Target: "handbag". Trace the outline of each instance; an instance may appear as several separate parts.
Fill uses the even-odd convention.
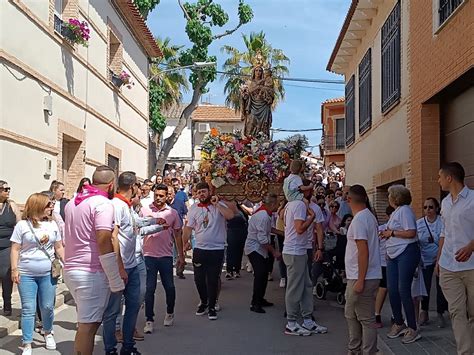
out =
[[[54,278],[58,278],[61,274],[61,264],[55,253],[54,252],[54,257],[52,260],[49,254],[41,243],[36,234],[29,220],[27,223],[38,245],[40,250],[42,250],[50,261],[51,263],[51,276]]]

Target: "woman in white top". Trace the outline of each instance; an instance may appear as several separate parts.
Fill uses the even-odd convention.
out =
[[[414,305],[412,298],[411,289],[414,273],[420,262],[420,250],[417,238],[416,218],[414,213],[410,206],[412,200],[410,191],[405,187],[401,185],[393,185],[388,189],[389,195],[389,203],[395,210],[392,214],[387,224],[387,229],[381,233],[382,237],[386,239],[387,263],[387,279],[390,302],[395,322],[387,336],[390,338],[396,338],[404,334],[402,342],[405,344],[411,343],[421,338],[417,326]],[[402,304],[405,313],[408,327],[404,323],[402,312]]]
[[[440,214],[440,205],[437,199],[433,197],[428,197],[424,202],[424,216],[417,220],[417,232],[420,245],[423,268],[422,270],[427,294],[421,301],[420,325],[424,325],[430,320],[428,315],[430,295],[431,285],[436,264],[439,246],[439,238],[444,227]],[[448,310],[448,305],[439,284],[439,277],[436,277],[437,304],[438,322],[438,327],[443,328],[445,325],[444,312]]]
[[[51,276],[52,261],[56,255],[63,261],[64,255],[60,232],[57,225],[51,218],[54,203],[45,194],[35,193],[28,198],[23,215],[23,219],[18,222],[10,239],[12,243],[11,258],[12,281],[17,284],[20,295],[22,310],[22,331],[24,348],[22,354],[31,355],[32,351],[31,345],[33,338],[37,295],[39,296],[40,308],[42,313],[44,336],[47,349],[56,349],[56,344],[52,334],[54,314],[54,304],[56,285],[57,280]]]

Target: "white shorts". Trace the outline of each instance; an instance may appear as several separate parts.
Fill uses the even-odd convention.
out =
[[[73,297],[76,304],[77,316],[78,323],[98,323],[102,322],[104,312],[108,303],[110,292],[108,280],[104,272],[90,272],[79,270],[65,270],[64,275],[64,280]]]

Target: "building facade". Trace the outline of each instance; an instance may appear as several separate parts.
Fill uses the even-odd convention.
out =
[[[244,123],[241,118],[240,113],[231,108],[225,106],[206,103],[207,104],[200,104],[192,114],[191,118],[175,144],[168,157],[167,162],[171,164],[185,164],[186,169],[197,169],[199,165],[201,154],[201,144],[205,135],[209,133],[212,128],[216,128],[222,133],[231,133],[237,131],[242,131],[244,127]],[[181,105],[170,108],[165,114],[167,118],[167,126],[163,134],[163,140],[170,136],[177,124],[180,116],[186,105]]]
[[[410,26],[414,29],[410,33],[410,98],[408,108],[408,122],[410,162],[407,173],[414,200],[413,205],[419,214],[424,199],[429,196],[440,196],[440,191],[437,179],[440,163],[448,161],[457,161],[463,165],[466,171],[466,183],[470,188],[474,188],[474,150],[471,145],[474,134],[474,0],[440,0],[442,1],[418,0],[410,2]]]
[[[333,163],[340,167],[345,167],[345,123],[344,102],[344,98],[336,98],[334,99],[329,99],[322,103],[321,108],[321,122],[323,130],[320,147],[320,154],[323,159],[323,164],[326,168]]]
[[[413,193],[413,207],[419,216],[422,212],[422,201],[429,196],[440,197],[441,193],[437,181],[439,166],[444,161],[458,161],[466,167],[468,185],[473,186],[474,174],[474,152],[467,148],[469,138],[474,136],[474,91],[473,87],[474,47],[474,2],[467,0],[425,0],[415,1],[397,0],[387,1],[353,0],[328,65],[327,69],[346,76],[346,180],[349,184],[361,183],[367,187],[379,216],[387,204],[387,189],[391,184],[400,183],[407,185]]]
[[[406,174],[409,157],[409,136],[407,126],[407,119],[409,88],[409,71],[408,42],[410,27],[408,1],[387,1],[353,0],[327,67],[328,70],[344,75],[346,83],[345,94],[345,102],[346,184],[361,184],[366,187],[375,208],[381,217],[388,203],[387,192],[389,185],[397,183],[406,184]]]
[[[160,56],[160,51],[132,0],[6,0],[0,2],[0,20],[2,30],[0,56],[0,108],[0,178],[9,182],[12,187],[12,198],[22,204],[31,193],[47,189],[53,179],[65,182],[67,198],[71,196],[82,177],[91,175],[96,166],[104,164],[111,166],[115,171],[134,170],[140,178],[147,176],[148,121],[148,82],[149,58]],[[63,24],[72,18],[87,22],[90,32],[88,47],[72,43],[68,39]],[[123,70],[128,74],[134,84],[130,89],[116,80]]]

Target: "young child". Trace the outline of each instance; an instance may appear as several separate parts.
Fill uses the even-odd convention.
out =
[[[292,160],[290,167],[290,175],[284,179],[283,188],[286,200],[289,202],[299,200],[304,201],[303,191],[305,191],[313,189],[313,185],[303,186],[303,182],[300,174],[304,172],[305,165],[303,161],[299,160]]]

